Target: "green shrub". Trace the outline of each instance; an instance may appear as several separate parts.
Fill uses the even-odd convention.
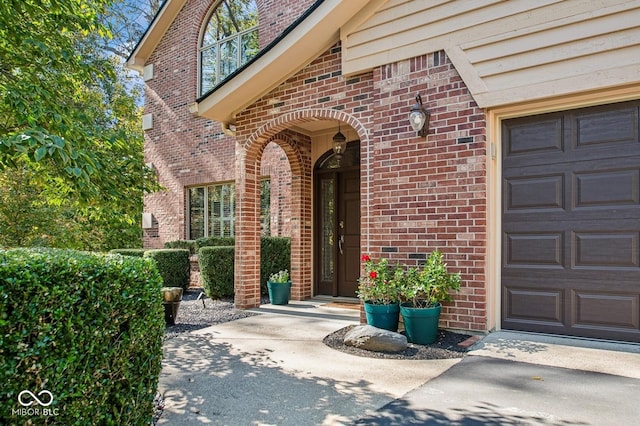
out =
[[[183,249],[157,249],[155,250],[147,250],[144,256],[152,258],[156,261],[158,270],[163,279],[165,287],[181,287],[185,289],[189,286],[190,278],[190,271],[189,250]]]
[[[222,242],[234,240],[230,238],[211,237],[197,240],[198,244],[203,243],[216,243],[209,246],[204,246],[198,250],[199,265],[203,287],[208,297],[216,298],[233,296],[234,288],[234,247],[225,246]],[[262,294],[268,294],[266,283],[269,276],[281,270],[290,270],[290,258],[291,246],[289,238],[279,237],[261,237],[261,276],[260,281]],[[214,248],[224,248],[227,250],[208,250]]]
[[[235,247],[225,246],[211,247],[200,248],[198,252],[198,257],[202,284],[207,296],[214,299],[233,296],[234,292],[234,259]]]
[[[15,425],[28,423],[50,425],[149,425],[153,415],[153,401],[161,368],[162,342],[165,329],[160,291],[162,280],[153,261],[141,258],[60,250],[15,249],[0,252],[0,383],[4,384],[0,403],[0,424]],[[51,393],[53,401],[46,409],[54,415],[32,417],[21,414],[18,396],[24,389],[37,395],[45,390]],[[35,404],[29,408],[43,412],[43,407]],[[45,394],[39,394],[44,402],[49,397]]]
[[[235,237],[204,237],[196,240],[196,247],[198,251],[201,247],[221,246],[235,246]]]
[[[266,283],[270,275],[282,270],[291,270],[290,263],[291,243],[289,238],[281,237],[261,237],[261,266],[260,273],[261,291],[264,295],[268,292]]]
[[[195,240],[177,240],[173,241],[169,241],[164,244],[164,248],[171,249],[185,249],[189,250],[191,256],[192,255],[197,253],[197,246]]]
[[[114,249],[109,251],[111,252],[109,253],[119,254],[127,256],[143,257],[145,252],[149,249]]]

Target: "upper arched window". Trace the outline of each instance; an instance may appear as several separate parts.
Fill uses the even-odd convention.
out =
[[[200,95],[206,93],[237,69],[247,62],[257,54],[259,49],[258,36],[258,10],[255,0],[220,0],[214,8],[205,29],[200,48]]]

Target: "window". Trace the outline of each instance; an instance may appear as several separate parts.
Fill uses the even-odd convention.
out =
[[[212,236],[227,237],[234,236],[235,212],[235,199],[234,184],[230,183],[203,187],[189,188],[189,239],[196,239],[207,236]]]
[[[261,230],[261,236],[271,236],[271,211],[270,207],[271,187],[271,183],[269,179],[262,179],[261,182],[261,197],[260,208]]]
[[[255,0],[221,0],[215,7],[207,24],[205,30],[200,48],[200,96],[209,91],[237,69],[246,63],[257,54],[259,49],[258,36],[258,12]]]
[[[195,239],[212,236],[231,237],[235,235],[235,192],[233,182],[202,187],[196,187],[188,189],[189,239]],[[262,179],[261,184],[261,200],[260,205],[261,235],[270,235],[270,179]]]

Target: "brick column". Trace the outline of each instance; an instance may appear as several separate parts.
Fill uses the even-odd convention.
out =
[[[235,263],[234,267],[235,279],[234,287],[235,293],[235,306],[240,309],[246,309],[260,306],[260,218],[259,213],[260,187],[259,183],[260,171],[259,156],[247,151],[242,145],[240,140],[236,144],[236,204],[235,237],[236,241],[235,252]]]
[[[306,140],[297,142],[284,149],[288,151],[293,148],[294,156],[290,156],[290,160],[292,172],[292,188],[291,192],[292,202],[292,218],[291,253],[291,270],[292,286],[291,299],[296,300],[303,300],[311,297],[312,293],[312,243],[312,171],[310,149],[310,140]],[[291,161],[294,157],[298,161]]]

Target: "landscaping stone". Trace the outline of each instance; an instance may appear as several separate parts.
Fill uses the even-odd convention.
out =
[[[407,340],[405,336],[401,334],[367,325],[361,325],[355,327],[346,334],[344,338],[344,343],[349,346],[376,352],[398,352],[407,349]]]

